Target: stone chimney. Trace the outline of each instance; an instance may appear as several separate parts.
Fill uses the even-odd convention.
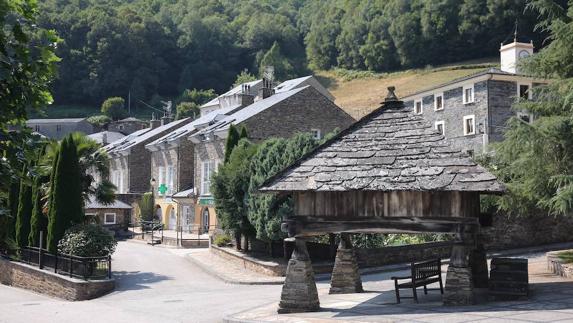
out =
[[[272,88],[272,81],[268,79],[263,77],[262,81],[263,83],[261,88],[259,89],[257,98],[260,100],[265,99],[269,97],[274,94],[274,90]]]
[[[156,119],[155,114],[152,114],[152,118],[150,122],[150,128],[152,129],[159,128],[157,127],[161,126],[161,121]]]
[[[161,124],[162,126],[167,124],[173,121],[173,117],[170,115],[164,115],[161,119]]]
[[[104,131],[102,134],[102,145],[106,145],[108,144],[107,135],[107,131]]]

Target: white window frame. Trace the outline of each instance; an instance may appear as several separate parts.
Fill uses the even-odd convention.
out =
[[[474,84],[469,85],[463,86],[463,104],[467,104],[474,103],[475,101],[475,89]],[[466,90],[471,89],[471,98],[467,98],[466,91]]]
[[[473,135],[477,134],[476,133],[475,115],[465,115],[467,116],[463,116],[463,128],[464,136]],[[468,132],[466,126],[467,119],[468,120],[472,120],[472,126],[473,130],[472,132]]]
[[[444,110],[444,96],[443,92],[441,93],[434,94],[434,111],[439,111]],[[441,101],[442,105],[440,108],[438,108],[437,103],[437,98],[440,97],[441,97]]]
[[[322,138],[321,134],[321,130],[316,128],[310,129],[311,133],[315,139],[320,140]]]
[[[532,99],[532,83],[521,82],[520,84],[518,81],[517,86],[517,94],[516,94],[518,99],[521,99],[520,87],[523,86],[528,86],[527,97],[528,101]]]
[[[201,162],[201,194],[204,195],[211,195],[210,188],[211,178],[216,170],[217,168],[217,162],[214,160],[210,160],[206,161]]]
[[[414,114],[421,114],[419,115],[423,114],[423,100],[421,99],[419,100],[415,100],[414,103]],[[420,105],[420,110],[418,113],[417,108],[418,102]]]
[[[445,135],[445,121],[443,120],[438,120],[440,121],[435,121],[434,128],[436,130],[438,130],[438,126],[441,125],[442,127],[442,135],[446,136]]]
[[[117,222],[116,213],[104,213],[104,224],[108,225],[109,224],[116,224]],[[109,215],[113,215],[113,222],[108,222],[107,220],[107,216]]]

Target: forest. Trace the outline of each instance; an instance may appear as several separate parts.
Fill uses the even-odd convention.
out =
[[[39,2],[39,24],[42,28],[55,30],[61,39],[56,52],[61,59],[52,91],[57,105],[71,105],[100,106],[106,98],[117,96],[127,99],[129,92],[133,106],[147,102],[153,105],[162,99],[177,97],[186,89],[214,89],[218,94],[226,91],[243,70],[258,76],[261,66],[275,66],[275,78],[279,80],[304,75],[318,69],[338,68],[384,72],[460,61],[468,59],[496,56],[500,43],[512,35],[517,20],[520,35],[533,40],[537,48],[541,46],[544,35],[533,31],[537,16],[528,7],[526,0],[391,0],[385,1],[329,0],[46,0]]]

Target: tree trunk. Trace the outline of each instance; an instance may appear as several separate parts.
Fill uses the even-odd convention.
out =
[[[240,231],[236,231],[235,234],[235,243],[236,249],[240,251],[241,249],[241,235]]]
[[[250,251],[249,250],[249,236],[245,234],[243,236],[244,241],[243,239],[243,250],[246,252]]]

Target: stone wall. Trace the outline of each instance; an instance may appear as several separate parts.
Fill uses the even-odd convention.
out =
[[[86,281],[70,278],[24,264],[16,262],[0,257],[0,283],[11,286],[25,289],[55,297],[71,301],[87,300],[99,297],[113,291],[115,284],[115,279],[108,280]]]
[[[546,244],[573,241],[573,217],[569,216],[553,216],[542,214],[532,215],[510,216],[502,214],[495,214],[492,219],[494,225],[482,228],[483,239],[486,250],[500,250],[541,245]]]
[[[356,253],[360,267],[374,267],[392,264],[408,263],[412,262],[425,260],[433,258],[449,258],[451,253],[452,243],[450,242],[432,242],[430,243],[426,243],[411,245],[397,246],[393,246],[371,249],[356,249]]]

